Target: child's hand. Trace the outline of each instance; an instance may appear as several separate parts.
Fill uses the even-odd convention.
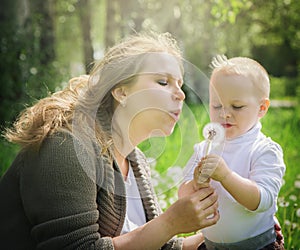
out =
[[[198,175],[205,177],[209,177],[217,181],[222,182],[231,172],[231,171],[222,157],[221,157],[217,155],[211,154],[204,157],[202,158],[198,166],[199,166],[198,171]],[[195,177],[195,172],[194,175]]]
[[[209,177],[211,176],[203,174],[202,172],[203,166],[202,168],[203,162],[203,160],[201,160],[198,164],[196,168],[195,167],[193,175],[194,177],[193,182],[193,186],[194,190],[197,190],[204,187],[208,187],[209,185],[210,179]]]

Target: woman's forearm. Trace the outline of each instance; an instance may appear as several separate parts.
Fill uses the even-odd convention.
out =
[[[197,231],[205,227],[215,224],[219,219],[217,199],[218,199],[217,195],[213,188],[204,188],[195,192],[191,195],[189,195],[178,200],[167,209],[164,213],[133,231],[123,235],[113,238],[113,242],[115,249],[159,249],[174,236],[180,233],[188,233]],[[213,218],[208,216],[214,214]]]
[[[165,214],[163,214],[158,217],[148,222],[142,226],[129,233],[113,238],[113,242],[115,250],[122,249],[128,249],[135,250],[146,249],[144,250],[151,249],[159,249],[176,234],[169,225]]]

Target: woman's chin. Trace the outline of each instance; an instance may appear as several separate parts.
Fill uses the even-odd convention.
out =
[[[151,133],[149,137],[164,137],[169,136],[173,133],[174,129],[175,126],[172,127],[160,129],[156,129],[151,131]]]

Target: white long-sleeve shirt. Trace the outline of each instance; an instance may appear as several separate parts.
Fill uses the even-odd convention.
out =
[[[266,231],[274,226],[274,214],[277,210],[276,202],[282,183],[282,179],[285,172],[285,166],[281,147],[275,142],[265,136],[261,131],[261,124],[257,123],[254,127],[245,134],[237,138],[230,140],[226,140],[224,144],[210,152],[220,155],[225,161],[230,169],[241,176],[256,182],[259,188],[261,198],[259,206],[255,211],[250,211],[236,201],[222,186],[219,182],[212,180],[211,184],[216,190],[219,196],[219,206],[220,220],[214,225],[203,230],[204,236],[211,241],[219,243],[231,243],[241,241],[258,235]],[[193,178],[193,173],[194,169],[204,153],[205,145],[205,141],[194,146],[195,151],[187,164],[184,171],[185,176],[184,181],[189,180]]]

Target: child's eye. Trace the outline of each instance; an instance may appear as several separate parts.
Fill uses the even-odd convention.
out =
[[[232,105],[233,109],[239,110],[237,109],[241,109],[245,106],[240,106]]]
[[[167,80],[159,80],[157,81],[160,85],[165,86],[169,83],[168,82]]]

